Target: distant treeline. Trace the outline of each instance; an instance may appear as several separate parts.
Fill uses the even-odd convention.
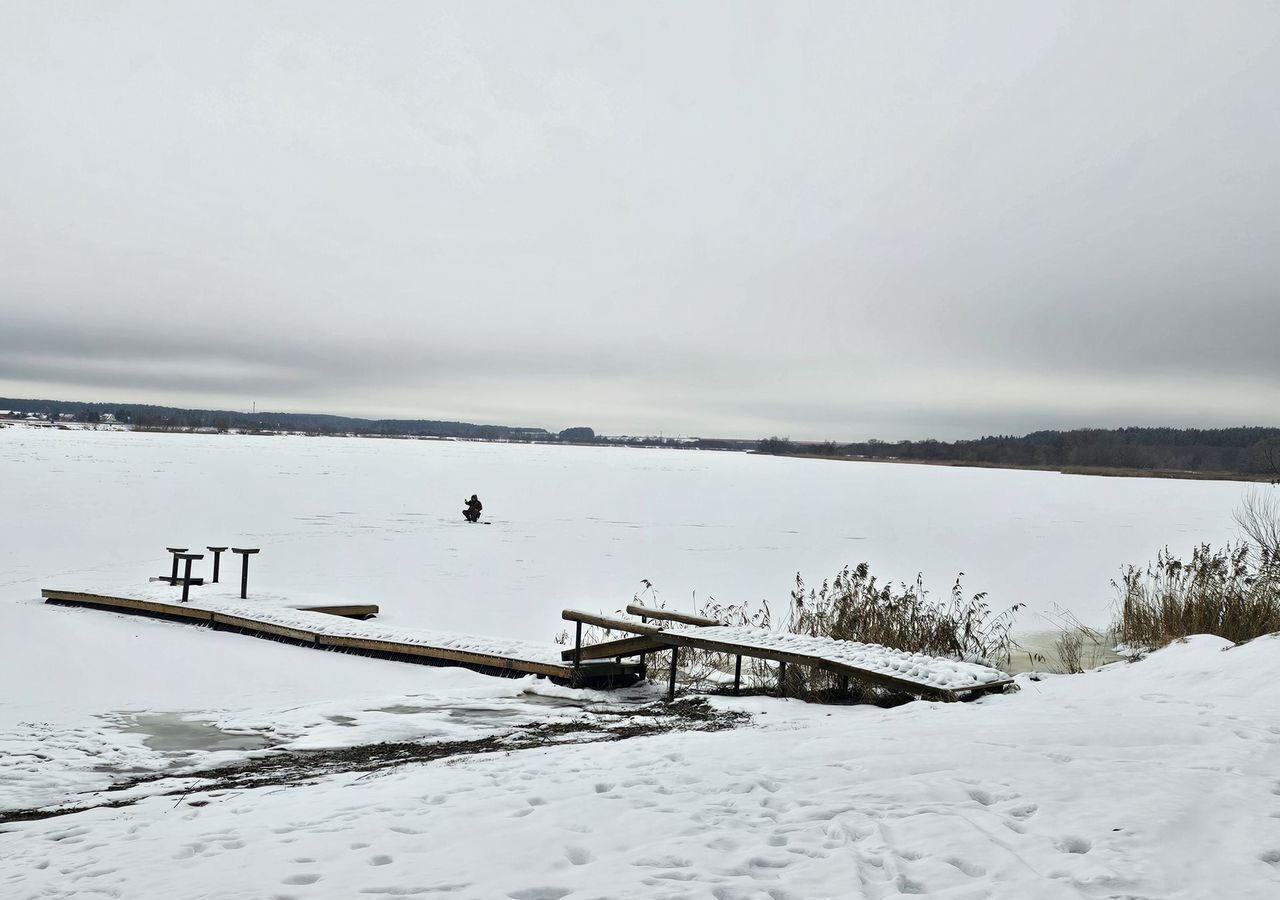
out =
[[[758,452],[782,455],[804,455],[1053,468],[1101,468],[1157,471],[1234,473],[1280,477],[1280,428],[1245,427],[1221,429],[1129,428],[1112,429],[1082,429],[1067,431],[1039,431],[1023,436],[987,436],[976,439],[947,442],[934,440],[887,442],[873,440],[845,444],[793,442],[784,438],[771,437],[758,442]]]
[[[497,440],[538,440],[557,439],[555,435],[542,428],[505,426],[429,420],[376,420],[320,414],[296,413],[249,413],[215,410],[199,410],[140,404],[94,403],[0,398],[0,409],[46,416],[69,416],[76,421],[101,423],[109,415],[117,422],[143,429],[168,430],[188,430],[199,429],[253,431],[296,431],[319,434],[363,434],[409,436],[455,437]]]

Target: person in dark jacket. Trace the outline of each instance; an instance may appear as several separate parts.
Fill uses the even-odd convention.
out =
[[[478,522],[483,507],[477,496],[474,493],[466,503],[466,508],[463,513],[466,520],[473,523]]]

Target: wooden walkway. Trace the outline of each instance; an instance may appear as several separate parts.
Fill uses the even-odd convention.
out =
[[[660,651],[671,651],[668,696],[674,696],[676,666],[681,647],[735,656],[735,693],[739,690],[743,656],[779,662],[779,685],[784,683],[786,665],[792,664],[827,670],[844,678],[926,698],[945,700],[967,699],[988,692],[1002,691],[1014,681],[1009,675],[985,666],[903,652],[886,647],[839,640],[773,633],[762,629],[728,627],[713,619],[632,605],[626,611],[641,618],[641,622],[597,615],[573,610],[563,610],[563,619],[576,623],[575,648],[562,652],[562,659],[580,664],[605,657],[620,659]],[[582,624],[628,633],[631,637],[582,646]]]
[[[315,606],[278,609],[264,608],[262,616],[235,614],[189,604],[159,602],[43,588],[41,595],[50,604],[91,608],[192,624],[320,649],[353,653],[427,665],[466,667],[486,674],[515,677],[533,673],[572,686],[606,688],[634,685],[644,674],[644,664],[601,659],[576,666],[548,660],[533,659],[398,640],[383,640],[360,635],[358,625],[347,634],[327,623],[307,626],[307,613],[322,613],[350,618],[369,618],[379,610],[373,605]],[[277,614],[303,612],[297,623],[270,620],[285,618]]]
[[[674,697],[676,670],[681,649],[698,650],[735,657],[735,694],[740,686],[743,657],[778,662],[780,690],[789,664],[831,671],[841,678],[926,698],[957,701],[1004,689],[1014,681],[1009,676],[989,667],[899,651],[877,645],[771,632],[764,629],[729,627],[713,619],[633,605],[626,608],[636,621],[564,609],[562,618],[575,623],[575,646],[562,652],[544,645],[434,632],[419,632],[341,621],[376,616],[377,605],[304,606],[288,607],[212,602],[206,608],[193,604],[108,596],[95,593],[42,589],[47,603],[98,609],[188,623],[304,646],[436,666],[461,666],[492,675],[512,677],[534,674],[571,686],[601,688],[625,687],[645,677],[647,654],[669,651],[668,697]],[[582,643],[583,624],[625,633],[623,638],[587,645]]]

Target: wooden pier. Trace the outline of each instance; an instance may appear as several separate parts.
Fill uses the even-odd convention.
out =
[[[193,605],[133,599],[82,592],[44,589],[40,592],[48,604],[90,608],[192,624],[319,649],[338,651],[427,665],[464,667],[487,674],[512,677],[536,674],[570,686],[601,688],[621,687],[636,683],[644,674],[644,663],[624,663],[613,660],[595,660],[576,666],[548,659],[528,659],[496,653],[478,652],[403,640],[384,640],[361,635],[357,627],[343,634],[341,624],[309,619],[312,614],[362,619],[375,615],[379,607],[371,605],[315,606],[263,609],[262,614],[246,614],[242,605],[235,613]]]
[[[616,660],[657,651],[671,651],[668,696],[674,697],[676,671],[680,649],[689,648],[728,655],[736,659],[734,691],[740,690],[742,657],[770,660],[779,663],[779,683],[784,682],[786,665],[791,664],[826,670],[847,679],[920,697],[950,701],[975,697],[988,692],[1000,692],[1014,682],[1010,676],[988,667],[910,654],[882,647],[832,639],[773,634],[762,629],[730,628],[714,619],[629,604],[627,612],[641,618],[641,622],[564,609],[561,617],[576,624],[575,647],[562,653],[563,660],[581,662],[610,656]],[[582,627],[586,624],[633,636],[582,646]],[[957,671],[961,676],[947,683],[919,674],[931,664]],[[869,660],[864,664],[852,662],[851,648]],[[788,637],[803,643],[804,650],[788,648]],[[673,624],[650,624],[650,620]]]
[[[853,681],[928,699],[959,700],[1003,690],[1014,681],[1009,676],[989,667],[905,652],[870,644],[728,626],[714,619],[635,605],[626,608],[636,621],[565,609],[561,617],[576,624],[574,646],[563,651],[544,645],[463,635],[369,626],[349,620],[367,620],[379,612],[374,604],[311,605],[286,607],[207,600],[206,605],[120,597],[84,592],[43,589],[45,602],[181,622],[309,647],[437,666],[458,666],[493,675],[512,677],[534,674],[574,687],[612,688],[628,686],[645,677],[648,653],[669,652],[668,697],[674,697],[680,650],[699,650],[735,658],[734,691],[739,692],[743,657],[777,662],[780,691],[788,664],[830,671],[846,682]],[[584,645],[583,625],[621,632],[625,637]]]

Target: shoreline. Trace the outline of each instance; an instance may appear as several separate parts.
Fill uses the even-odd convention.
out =
[[[787,458],[844,462],[879,463],[949,467],[1051,472],[1067,475],[1082,475],[1100,477],[1129,477],[1180,480],[1225,481],[1272,484],[1274,477],[1263,473],[1240,473],[1211,470],[1202,471],[1128,468],[1123,467],[1083,466],[1021,465],[959,460],[919,460],[857,456],[835,456],[823,454],[789,453],[762,453],[758,451],[748,451],[753,455]]]

